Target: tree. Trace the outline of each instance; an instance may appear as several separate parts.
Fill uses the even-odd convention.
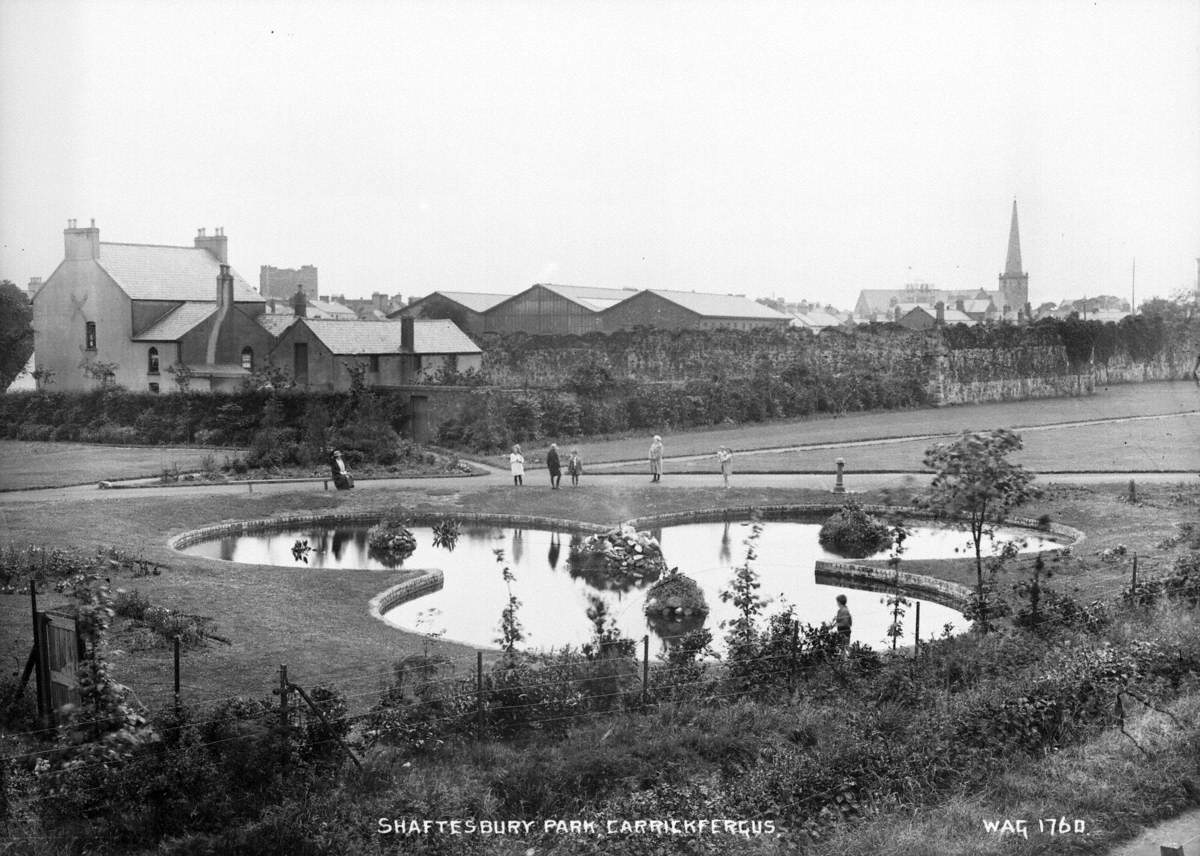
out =
[[[1007,455],[1022,448],[1020,436],[1007,428],[978,432],[965,432],[953,441],[927,448],[924,464],[936,472],[924,504],[941,516],[963,518],[968,524],[975,555],[979,614],[986,620],[982,543],[985,536],[990,538],[996,527],[1003,523],[1012,509],[1039,495],[1040,491],[1032,483],[1034,474],[1007,459]]]
[[[33,312],[31,303],[25,293],[11,281],[4,280],[0,282],[0,392],[4,391],[21,374],[34,350],[32,323]]]

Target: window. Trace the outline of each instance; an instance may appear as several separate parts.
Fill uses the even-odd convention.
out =
[[[85,349],[89,351],[97,351],[96,326],[95,322],[86,322],[85,333]]]
[[[369,357],[369,371],[377,374],[380,370],[380,359],[378,354],[371,354]]]
[[[156,394],[160,392],[160,387],[159,383],[155,382],[151,382],[149,385],[149,391]]]
[[[159,374],[159,355],[156,347],[150,347],[148,353],[148,374]]]
[[[253,371],[253,349],[249,346],[244,346],[241,352],[241,364],[242,368],[248,371]]]

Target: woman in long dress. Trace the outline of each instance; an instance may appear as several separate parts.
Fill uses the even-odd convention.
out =
[[[509,457],[510,459],[510,467],[513,480],[514,486],[519,486],[523,485],[524,466],[524,458],[519,444],[513,446],[513,450]]]
[[[663,446],[661,435],[654,435],[649,451],[649,459],[652,478],[651,482],[659,482],[661,478],[662,472]]]

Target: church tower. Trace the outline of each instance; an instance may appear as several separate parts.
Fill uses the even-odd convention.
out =
[[[1005,270],[999,276],[999,291],[1000,301],[1003,305],[999,307],[1005,314],[1022,312],[1028,302],[1028,274],[1022,270],[1018,223],[1017,204],[1014,198]]]

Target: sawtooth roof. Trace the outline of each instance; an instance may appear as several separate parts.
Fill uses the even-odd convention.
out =
[[[217,278],[220,272],[220,263],[212,253],[203,248],[100,242],[98,263],[131,299],[173,301],[215,301]],[[234,280],[234,302],[258,302],[264,299],[231,267],[230,272]]]
[[[304,323],[332,353],[345,355],[368,354],[402,353],[402,321],[368,321],[334,320],[304,318]],[[481,349],[450,320],[422,320],[413,320],[414,328],[413,354],[481,353]]]

